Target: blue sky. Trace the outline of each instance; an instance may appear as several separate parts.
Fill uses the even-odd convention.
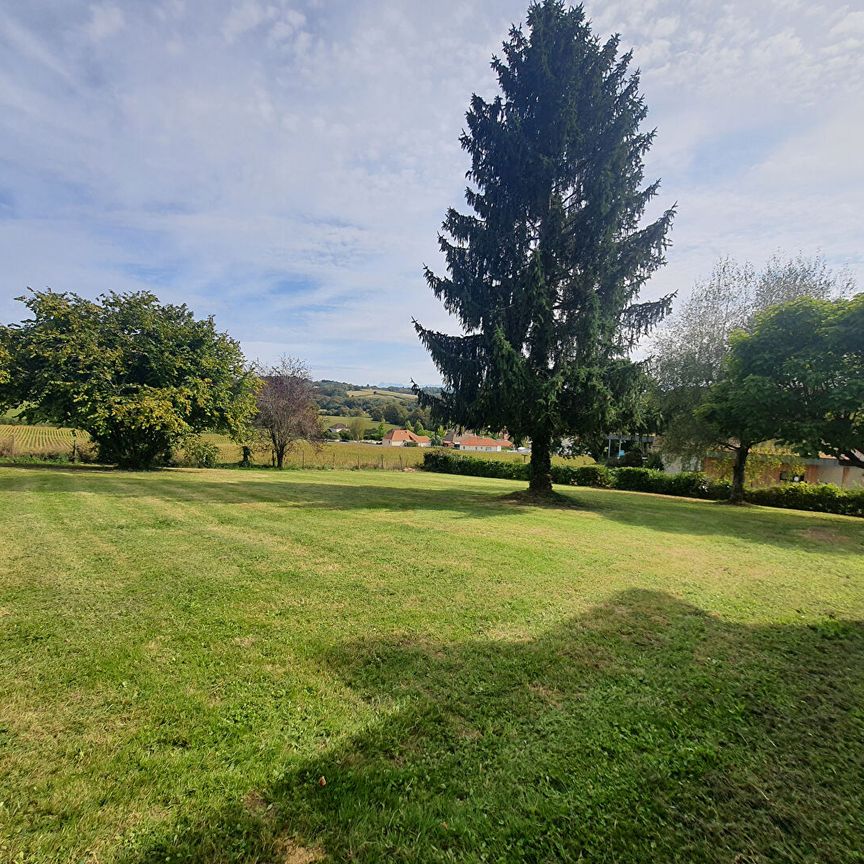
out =
[[[434,382],[438,376],[413,334],[411,315],[432,326],[448,327],[447,317],[423,283],[421,265],[441,266],[435,239],[446,206],[461,203],[467,159],[457,143],[470,94],[495,92],[488,59],[527,6],[526,0],[436,0],[435,4],[390,0],[164,0],[90,3],[71,0],[4,0],[0,19],[0,321],[20,320],[22,309],[14,300],[28,285],[95,295],[106,290],[151,289],[166,301],[183,301],[240,339],[248,356],[267,362],[286,352],[307,359],[315,376],[362,382]],[[864,164],[859,151],[864,132],[864,3],[730,0],[608,0],[584,4],[600,35],[620,32],[624,47],[632,47],[658,140],[647,161],[647,176],[663,178],[657,207],[680,204],[667,266],[651,280],[645,297],[677,290],[682,297],[722,253],[760,263],[775,252],[821,252],[864,284]]]

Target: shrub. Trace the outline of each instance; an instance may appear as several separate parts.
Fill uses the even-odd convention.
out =
[[[585,465],[573,469],[574,473],[575,485],[603,488],[607,488],[612,485],[613,477],[612,472],[606,467],[602,465]]]
[[[0,457],[12,457],[16,455],[16,449],[15,436],[11,435],[0,440]]]
[[[751,503],[769,506],[839,514],[862,517],[864,513],[864,489],[845,490],[832,484],[791,483],[778,486],[745,490],[745,500]]]
[[[463,475],[489,477],[501,479],[528,480],[528,465],[520,462],[501,460],[487,460],[461,455],[440,450],[432,450],[425,453],[422,468],[428,471]]]
[[[614,488],[633,491],[654,492],[663,492],[664,482],[665,475],[658,471],[646,468],[632,467],[623,467],[612,470],[613,484]]]
[[[218,464],[219,454],[219,449],[217,445],[199,438],[193,438],[184,444],[183,451],[183,458],[180,463],[200,468],[214,468]]]

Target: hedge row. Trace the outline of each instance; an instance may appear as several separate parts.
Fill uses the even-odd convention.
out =
[[[683,472],[676,474],[645,468],[608,468],[602,465],[577,466],[552,465],[552,477],[554,484],[618,489],[711,500],[723,500],[729,498],[730,488],[728,483],[713,481],[701,472]],[[864,517],[864,489],[844,490],[829,484],[796,483],[772,487],[746,490],[746,501],[767,506]],[[423,470],[435,472],[528,481],[529,466],[524,463],[482,459],[444,451],[430,451],[424,454]]]
[[[832,484],[791,483],[773,487],[749,489],[745,492],[746,501],[766,506],[822,512],[853,516],[864,517],[864,489],[844,489]]]

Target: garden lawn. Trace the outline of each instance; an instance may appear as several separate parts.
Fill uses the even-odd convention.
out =
[[[546,862],[582,860],[612,862],[861,862],[864,815],[864,528],[862,520],[582,488],[563,490],[576,507],[531,508],[505,497],[523,484],[467,477],[378,472],[171,471],[141,474],[94,469],[0,468],[0,861],[17,862]]]

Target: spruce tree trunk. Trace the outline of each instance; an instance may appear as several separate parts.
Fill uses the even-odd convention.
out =
[[[741,504],[744,500],[744,490],[746,461],[749,453],[750,445],[742,443],[736,450],[735,460],[733,466],[732,485],[730,493],[730,502],[736,504]]]
[[[529,491],[535,494],[548,494],[552,492],[551,468],[551,444],[549,435],[539,435],[531,440],[531,455],[529,475]]]

